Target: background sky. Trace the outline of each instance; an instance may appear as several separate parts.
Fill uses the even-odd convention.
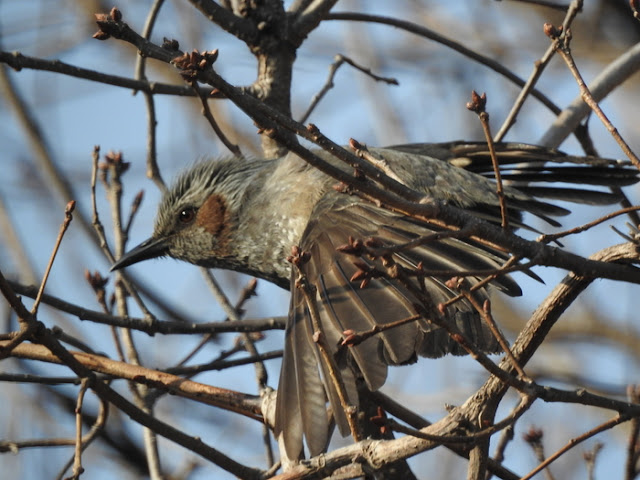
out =
[[[344,144],[351,138],[372,145],[483,138],[478,120],[465,107],[471,89],[486,93],[494,131],[499,127],[519,90],[494,72],[437,43],[389,27],[329,21],[313,31],[297,55],[292,100],[294,115],[297,119],[323,85],[334,55],[343,54],[380,75],[397,78],[399,86],[381,84],[345,65],[335,77],[335,85],[310,118],[330,139]],[[131,231],[130,247],[149,237],[160,192],[145,176],[146,116],[143,96],[124,89],[52,73],[26,70],[7,73],[43,137],[50,156],[71,184],[79,215],[90,219],[91,152],[94,146],[122,152],[131,166],[124,179],[124,210],[139,190],[144,190],[144,200]],[[3,222],[0,231],[0,268],[6,276],[31,284],[43,274],[67,201],[52,184],[39,162],[33,140],[28,137],[5,93],[0,100],[0,199],[11,228]],[[550,42],[541,31],[543,22],[561,23],[562,13],[548,9],[535,9],[515,1],[341,1],[335,11],[357,11],[393,16],[428,27],[502,63],[525,79]],[[107,12],[112,5],[96,1],[48,0],[0,0],[0,48],[125,77],[133,76],[136,55],[130,46],[115,40],[101,42],[90,38],[96,29],[92,12]],[[628,383],[638,383],[638,352],[595,337],[565,338],[540,350],[530,367],[532,371],[555,374],[549,383],[570,389],[561,373],[577,375],[622,397]],[[419,413],[434,421],[445,413],[444,404],[463,402],[487,377],[470,359],[421,360],[416,366],[395,369],[384,391],[414,406]],[[245,45],[213,26],[186,1],[166,1],[151,39],[160,44],[163,37],[179,39],[181,49],[220,50],[215,69],[233,85],[250,85],[255,77],[255,61]],[[200,157],[228,155],[201,115],[197,100],[157,95],[158,164],[166,181]],[[585,80],[590,81],[612,60],[639,41],[639,26],[617,2],[591,1],[573,27],[573,53]],[[236,460],[264,467],[259,425],[224,412],[167,397],[157,405],[157,414],[230,454]],[[198,269],[169,259],[136,264],[131,271],[192,321],[216,321],[226,317],[206,287]],[[54,405],[45,411],[36,406],[48,398],[42,390],[29,386],[3,383],[1,395],[10,407],[0,410],[0,440],[73,435],[74,419]],[[515,441],[507,452],[507,465],[523,475],[537,464],[519,436],[531,425],[544,425],[548,453],[612,415],[593,412],[586,416],[581,407],[536,404],[517,425]],[[91,309],[99,308],[82,272],[87,268],[107,275],[109,264],[75,220],[63,243],[46,292]],[[592,314],[633,338],[638,335],[637,310],[638,286],[598,280],[569,312],[567,322],[583,320]],[[73,449],[39,450],[0,455],[0,468],[15,478],[54,478]],[[637,74],[600,104],[627,141],[638,151],[640,134],[637,116],[640,91]],[[59,326],[110,356],[116,356],[108,329],[43,307],[39,318],[48,326]],[[538,268],[545,286],[518,275],[526,295],[503,308],[509,324],[523,322],[566,272]],[[159,368],[170,366],[192,349],[197,339],[152,337],[135,333],[146,366]],[[256,126],[228,101],[211,102],[233,140],[247,153],[259,154]],[[553,115],[531,98],[506,140],[536,143],[552,122]],[[554,59],[538,85],[561,109],[579,94],[576,83],[560,60]],[[257,296],[246,305],[246,317],[287,315],[289,293],[260,280]],[[596,472],[609,478],[622,477],[626,429],[620,428],[599,440],[606,441]],[[198,381],[250,393],[257,393],[252,366],[197,376]],[[584,256],[622,240],[604,224],[583,236],[566,239],[565,247]],[[86,452],[89,478],[111,478],[119,462],[104,446],[93,446]],[[589,130],[600,155],[622,159],[622,152],[596,118],[589,121]],[[118,4],[127,23],[139,33],[152,2],[132,0]],[[160,439],[166,470],[174,472],[195,458],[176,445]],[[67,369],[4,360],[0,371],[68,375]],[[250,278],[234,273],[218,272],[232,303]],[[182,84],[172,68],[149,61],[147,75],[154,81]],[[593,441],[557,462],[555,473],[580,471],[581,452],[593,446]],[[417,474],[451,455],[440,448],[412,460]],[[579,208],[564,224],[572,227],[597,218],[610,209]],[[193,362],[207,362],[234,343],[230,335],[208,346]],[[439,478],[463,474],[466,463],[454,460],[438,466]],[[258,346],[261,352],[282,348],[282,332],[270,332]],[[219,468],[204,464],[191,478],[226,478]],[[109,232],[109,207],[99,186],[99,213]],[[280,361],[269,361],[270,385],[276,387]],[[581,154],[576,140],[570,139],[561,146],[568,153]],[[7,332],[12,329],[6,305],[0,300]],[[138,441],[142,434],[137,426],[127,426],[129,435]],[[118,468],[119,478],[136,478],[135,474]],[[504,400],[508,409],[517,402],[515,395]],[[628,191],[633,202],[639,198],[637,187]],[[626,231],[622,216],[611,223]],[[10,240],[14,233],[24,254]],[[73,393],[76,387],[58,387]]]

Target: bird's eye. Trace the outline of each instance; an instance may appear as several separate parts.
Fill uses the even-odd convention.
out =
[[[196,210],[192,207],[187,207],[189,208],[185,208],[179,212],[178,217],[180,223],[183,224],[188,224],[192,222],[195,218],[196,214]]]

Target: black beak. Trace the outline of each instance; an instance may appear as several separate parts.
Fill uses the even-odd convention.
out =
[[[111,266],[110,271],[114,271],[142,261],[167,255],[169,246],[165,237],[153,238],[153,236],[122,256]]]

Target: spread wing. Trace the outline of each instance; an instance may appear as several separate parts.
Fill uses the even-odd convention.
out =
[[[360,268],[354,264],[355,256],[336,250],[349,242],[349,236],[364,239],[373,237],[386,246],[402,245],[419,237],[442,231],[441,227],[402,216],[347,195],[331,193],[319,201],[299,247],[310,254],[309,261],[301,266],[301,272],[314,289],[321,330],[339,369],[350,405],[358,406],[356,383],[360,375],[371,392],[381,387],[386,380],[388,366],[414,362],[418,356],[437,357],[447,354],[461,355],[467,353],[443,329],[429,322],[435,315],[455,326],[468,340],[486,352],[497,352],[498,344],[468,301],[459,301],[448,307],[442,315],[436,305],[458,295],[444,284],[456,271],[496,269],[505,262],[507,255],[472,241],[452,238],[441,240],[394,254],[394,260],[404,267],[415,269],[420,262],[427,276],[421,281],[414,278],[408,284],[384,278],[373,278],[365,288],[349,280]],[[343,435],[349,433],[348,424],[334,384],[313,338],[314,329],[303,293],[295,285],[297,274],[292,275],[292,297],[278,397],[276,434],[283,433],[288,456],[295,458],[301,453],[303,434],[312,456],[324,451],[328,440],[330,420],[326,410],[326,400],[330,401],[335,421]],[[340,346],[345,329],[362,333],[376,326],[383,325],[417,315],[422,310],[421,319],[383,331],[355,346]],[[520,295],[520,289],[510,277],[502,276],[495,281],[494,286],[510,295]],[[381,259],[372,259],[364,256],[357,259],[372,268],[384,269]],[[487,296],[483,289],[475,293],[481,303]],[[419,298],[424,290],[429,301],[426,306]],[[437,276],[428,276],[428,271],[451,272]]]
[[[493,270],[501,266],[509,255],[468,239],[446,238],[393,254],[393,260],[403,267],[414,269],[420,264],[426,277],[414,277],[406,283],[381,277],[371,279],[366,289],[349,279],[361,268],[353,264],[355,258],[336,249],[349,242],[349,237],[364,239],[373,237],[386,246],[401,245],[420,237],[442,231],[442,227],[396,214],[356,198],[331,192],[323,197],[316,206],[301,242],[300,248],[311,256],[300,271],[313,287],[320,325],[345,386],[349,404],[358,406],[356,383],[362,379],[370,390],[376,390],[385,382],[388,366],[412,362],[419,356],[438,357],[449,353],[457,355],[466,353],[444,330],[429,321],[437,317],[455,327],[472,343],[485,352],[497,352],[498,344],[468,301],[457,301],[441,313],[436,306],[458,295],[444,284],[457,271]],[[533,198],[551,198],[589,204],[609,204],[620,200],[615,188],[637,182],[638,172],[617,162],[593,157],[570,157],[559,152],[522,144],[498,144],[498,155],[506,191],[510,226],[528,228],[521,222],[521,213],[526,210],[553,225],[559,225],[551,217],[569,214],[568,209]],[[349,433],[346,417],[326,365],[314,340],[314,329],[304,297],[296,286],[296,275],[294,271],[291,284],[292,298],[277,401],[276,434],[282,434],[290,459],[301,456],[303,436],[312,456],[321,453],[326,448],[332,419],[326,410],[326,401],[330,402],[333,419],[343,435]],[[435,198],[453,203],[493,223],[500,223],[500,214],[491,179],[493,171],[486,144],[455,142],[446,144],[414,144],[371,150],[374,156],[386,159],[396,174],[411,187]],[[358,333],[413,316],[419,313],[420,319],[381,332],[357,345],[348,347],[340,346],[344,330],[353,330]],[[520,295],[520,289],[508,276],[496,278],[492,285],[510,295]],[[357,258],[367,267],[384,270],[382,259]],[[613,187],[612,193],[575,185]],[[487,297],[486,289],[475,291],[480,303]],[[470,276],[472,285],[479,280]]]

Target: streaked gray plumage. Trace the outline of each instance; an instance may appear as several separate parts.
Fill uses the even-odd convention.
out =
[[[420,264],[425,272],[449,270],[449,276],[427,276],[422,286],[417,279],[412,285],[376,277],[364,288],[349,280],[357,270],[353,257],[337,250],[352,238],[365,239],[373,236],[385,245],[398,245],[444,229],[435,223],[421,221],[395,213],[353,195],[340,194],[332,188],[337,182],[292,155],[275,160],[200,162],[180,176],[160,204],[153,236],[119,260],[113,268],[120,268],[145,259],[166,255],[206,267],[236,270],[271,281],[286,289],[296,280],[286,259],[295,244],[310,255],[310,260],[300,268],[314,287],[322,328],[343,379],[350,404],[358,406],[357,379],[362,378],[370,391],[380,388],[386,379],[388,366],[414,362],[417,356],[438,357],[447,354],[464,354],[464,350],[443,331],[428,321],[436,316],[456,326],[468,340],[485,352],[497,352],[498,344],[468,301],[458,301],[441,313],[434,307],[458,294],[444,283],[459,270],[492,270],[502,265],[509,255],[472,240],[448,238],[393,255],[396,262],[411,269]],[[303,295],[292,285],[292,298],[277,399],[276,434],[282,435],[290,459],[301,456],[304,436],[311,456],[323,452],[328,441],[330,419],[326,410],[327,398],[331,404],[334,418],[343,436],[350,432],[334,386],[313,340],[313,329]],[[621,187],[636,182],[637,171],[607,160],[566,156],[558,152],[521,144],[500,144],[498,148],[511,224],[522,227],[521,212],[527,211],[557,225],[551,217],[565,215],[568,210],[533,197],[546,197],[592,204],[614,203],[618,198],[611,193],[568,186],[551,186],[552,182]],[[489,157],[484,144],[460,143],[443,144],[416,144],[369,150],[374,156],[384,158],[395,175],[405,184],[431,198],[463,208],[493,223],[501,221]],[[413,289],[425,288],[431,304],[420,308],[422,319],[383,332],[353,347],[339,347],[345,330],[360,332],[417,314],[420,302]],[[492,284],[509,295],[520,295],[520,288],[508,276],[497,278]],[[382,259],[361,258],[370,267],[383,269]],[[481,303],[488,295],[484,288],[474,292]],[[325,152],[315,152],[337,165]],[[469,278],[472,285],[481,279]]]

